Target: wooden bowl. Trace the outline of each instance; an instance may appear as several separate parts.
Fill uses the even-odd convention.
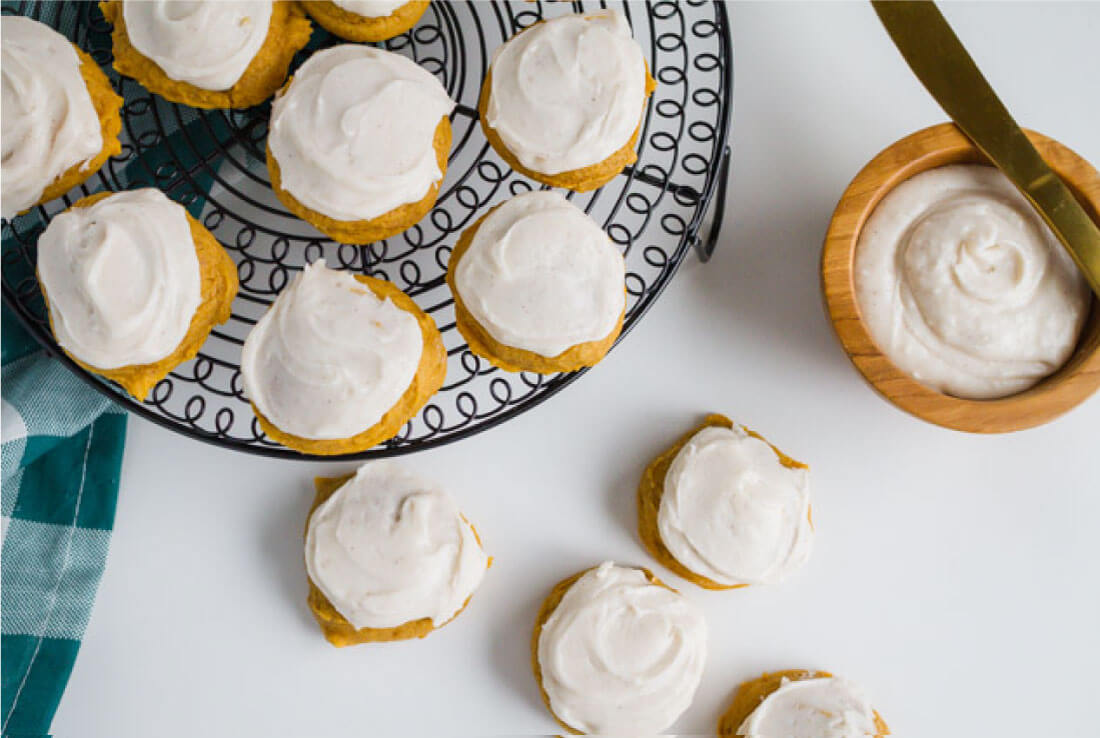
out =
[[[1064,366],[1029,389],[1007,397],[988,400],[969,400],[946,395],[922,384],[900,370],[874,343],[864,324],[854,290],[854,256],[862,226],[883,197],[898,184],[927,169],[958,163],[990,163],[954,124],[946,123],[923,129],[892,144],[870,161],[848,186],[834,212],[825,239],[821,263],[823,295],[835,332],[853,364],[877,392],[902,410],[929,422],[952,429],[981,433],[1001,433],[1038,426],[1057,417],[1084,401],[1100,386],[1100,309],[1095,298],[1075,352]],[[1045,160],[1063,179],[1094,221],[1100,223],[1100,175],[1088,162],[1058,142],[1032,131],[1025,132]]]

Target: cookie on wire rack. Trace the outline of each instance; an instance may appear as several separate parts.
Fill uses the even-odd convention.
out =
[[[154,0],[106,0],[99,5],[106,19],[113,25],[112,42],[115,70],[169,101],[207,109],[252,107],[271,97],[285,82],[293,56],[309,42],[313,27],[296,2],[280,0],[273,2],[220,2],[216,0],[185,4]]]
[[[429,0],[304,0],[301,4],[313,20],[330,32],[343,39],[355,42],[378,42],[387,40],[406,32],[414,26],[428,8]]]
[[[156,189],[147,188],[116,193],[102,192],[79,200],[51,221],[38,240],[37,274],[47,307],[50,327],[60,348],[82,368],[118,383],[137,400],[144,400],[155,385],[173,369],[196,355],[215,326],[228,320],[238,287],[237,266],[212,234],[179,205]]]
[[[4,16],[0,21],[3,74],[3,159],[0,165],[0,207],[3,218],[11,218],[39,204],[53,200],[94,175],[111,156],[121,153],[119,135],[121,128],[120,108],[123,102],[93,59],[55,30],[41,22],[20,16]]]
[[[425,69],[402,55],[371,47],[343,44],[315,53],[298,70],[273,103],[267,146],[267,163],[273,189],[286,208],[328,236],[343,243],[365,244],[397,235],[422,219],[434,206],[446,169],[451,143],[450,113],[455,106],[438,80]]]
[[[327,268],[323,259],[306,266],[282,292],[246,337],[241,358],[243,387],[263,431],[273,440],[308,455],[336,455],[366,450],[395,436],[443,384],[448,357],[434,320],[403,292],[387,280]]]
[[[481,127],[494,150],[516,171],[547,185],[583,192],[601,187],[638,159],[635,149],[647,100],[657,85],[625,18],[614,9],[570,15],[539,22],[514,36],[496,51],[482,87],[479,108]]]
[[[545,374],[572,371],[596,364],[606,355],[621,332],[626,304],[624,259],[597,222],[554,190],[523,193],[495,207],[464,231],[451,253],[446,278],[454,299],[457,327],[473,352],[506,371],[528,371]]]

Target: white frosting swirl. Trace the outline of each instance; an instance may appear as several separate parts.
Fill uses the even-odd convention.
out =
[[[530,27],[498,48],[493,58],[491,87],[485,119],[520,163],[537,173],[554,174],[600,163],[627,144],[639,124],[646,95],[646,68],[644,58],[625,18],[613,9],[583,14],[562,16]]]
[[[482,581],[489,562],[470,524],[464,519],[452,497],[438,486],[414,476],[393,462],[379,461],[362,465],[355,475],[315,510],[309,519],[305,547],[305,560],[309,577],[345,619],[357,628],[389,628],[429,617],[437,628],[455,616]]]
[[[232,88],[239,80],[262,46],[268,34],[273,4],[270,0],[123,0],[123,17],[129,42],[140,53],[157,64],[168,77],[206,90],[223,91]]]
[[[44,24],[21,16],[4,16],[0,24],[0,75],[2,79],[0,106],[2,149],[0,168],[0,210],[5,219],[36,204],[47,187],[70,168],[93,158],[103,149],[101,124],[80,71],[80,59],[71,43],[63,36]]]
[[[1020,392],[1059,368],[1072,355],[1089,308],[1090,294],[1083,276],[1037,213],[998,170],[984,165],[952,165],[926,171],[900,184],[880,202],[861,231],[855,259],[855,285],[860,310],[869,333],[880,349],[903,371],[936,390],[964,398],[995,398]]]
[[[87,207],[71,208],[53,219],[38,240],[37,271],[49,301],[53,332],[60,346],[83,362],[104,370],[156,362],[171,354],[183,340],[201,300],[201,273],[194,240],[183,207],[168,199],[161,191],[149,188],[115,193]]]
[[[866,697],[855,684],[839,678],[831,677],[792,681],[784,677],[780,687],[765,698],[761,703],[745,720],[737,731],[738,735],[760,738],[862,738],[877,735],[874,711]]]
[[[360,16],[370,18],[382,18],[390,16],[410,0],[333,0],[334,4],[342,9]]]
[[[337,220],[353,221],[373,219],[400,206],[419,201],[442,176],[433,142],[436,128],[455,106],[436,77],[404,56],[368,46],[344,44],[314,54],[297,71],[289,88],[277,97],[273,105],[268,144],[280,170],[282,187],[307,207]]]
[[[658,530],[662,541],[678,561],[691,571],[724,585],[778,583],[807,560],[812,547],[813,530],[809,520],[810,496],[808,470],[784,467],[773,449],[765,442],[748,434],[743,427],[736,425],[732,428],[708,427],[698,431],[678,453],[667,472],[658,513]]]
[[[623,258],[597,223],[556,191],[535,191],[514,197],[497,208],[481,223],[467,251],[461,257],[455,269],[455,285],[467,309],[494,338],[505,345],[553,357],[575,345],[605,338],[613,331],[625,308],[625,268]]]
[[[417,318],[388,299],[382,300],[350,273],[326,268],[322,259],[305,268],[282,292],[248,335],[242,352],[241,367],[245,393],[270,422],[285,432],[307,439],[339,439],[352,437],[376,424],[399,400],[415,377],[423,349],[423,336]]]
[[[568,590],[541,629],[536,652],[543,685],[554,715],[576,731],[597,734],[655,734],[668,728],[689,705],[699,684],[706,656],[707,628],[701,612],[681,594],[648,581],[642,570],[606,562],[582,575]]]

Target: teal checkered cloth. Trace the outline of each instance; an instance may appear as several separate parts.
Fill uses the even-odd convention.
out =
[[[2,678],[0,728],[4,736],[46,735],[72,668],[87,624],[106,559],[115,511],[126,426],[126,414],[47,355],[4,305],[0,338],[2,353],[2,540],[0,614]]]
[[[125,432],[125,413],[40,350],[5,305],[2,328],[3,513],[0,669],[0,731],[5,735],[46,735],[70,673],[89,617],[107,553],[114,515]],[[201,220],[217,156],[235,141],[226,116],[200,117],[182,105],[175,115],[158,118],[153,112],[128,112],[121,139],[137,153],[112,169],[116,189],[152,186],[162,164],[171,164],[188,175],[170,183],[154,182]],[[110,44],[97,7],[80,3],[5,3],[4,13],[31,13],[76,42],[83,25],[93,20],[99,45]],[[4,259],[4,279],[12,285],[34,278],[32,262]],[[31,241],[47,224],[38,209],[18,218],[23,241]],[[3,254],[15,247],[12,224],[3,224]],[[265,166],[238,149],[238,154],[260,170]],[[103,185],[97,177],[85,184],[92,192]],[[104,65],[104,71],[114,79],[116,74]]]

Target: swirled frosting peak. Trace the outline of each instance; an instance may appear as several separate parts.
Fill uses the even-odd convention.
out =
[[[195,244],[184,209],[154,188],[115,193],[86,207],[74,207],[55,217],[38,240],[37,270],[48,300],[53,331],[60,345],[78,359],[100,370],[153,363],[171,354],[183,340],[201,300],[201,275]]]
[[[667,472],[658,513],[658,530],[662,541],[677,560],[693,572],[723,585],[775,583],[805,563],[812,547],[813,531],[809,520],[810,498],[808,470],[783,466],[772,447],[738,425],[732,428],[708,427],[698,431],[678,453]]]
[[[856,685],[846,680],[834,677],[825,677],[794,681],[784,678],[780,687],[766,697],[761,703],[745,720],[737,731],[738,735],[762,738],[864,738],[878,734],[874,711],[865,695]]]
[[[606,562],[582,575],[567,591],[542,628],[536,648],[542,683],[554,714],[573,729],[587,734],[642,735],[659,733],[669,727],[690,704],[701,677],[706,655],[707,629],[702,613],[679,593],[649,581],[642,570]]]
[[[168,77],[206,90],[223,91],[232,88],[239,80],[262,46],[268,33],[272,11],[272,0],[124,0],[123,16],[129,41],[138,52],[155,62]]]
[[[855,256],[855,287],[861,313],[873,341],[899,368],[933,389],[960,397],[980,399],[1000,397],[1024,390],[1061,367],[1074,351],[1089,308],[1090,294],[1085,280],[1047,226],[1006,177],[990,165],[952,165],[925,171],[900,184],[882,199],[862,229]]]
[[[43,23],[22,16],[4,16],[0,24],[0,74],[2,78],[0,135],[2,139],[2,162],[0,166],[0,209],[3,218],[10,218],[38,202],[47,186],[72,167],[92,159],[104,147],[100,122],[80,70],[81,62],[71,42]]]
[[[357,473],[314,511],[308,524],[304,557],[310,578],[340,613],[356,628],[389,628],[428,617],[437,628],[455,616],[483,579],[489,562],[470,523],[462,516],[453,498],[438,486],[414,476],[393,462],[381,461],[364,464]]]
[[[563,16],[530,27],[499,47],[493,59],[486,120],[519,162],[529,169],[546,174],[554,174],[598,164],[626,145],[638,126],[646,96],[647,73],[644,58],[625,18],[614,10]]]
[[[334,4],[344,10],[368,18],[382,18],[390,16],[398,9],[409,2],[409,0],[333,0]]]
[[[482,221],[467,250],[461,256],[455,270],[455,285],[467,309],[497,342],[553,358],[572,346],[605,338],[614,330],[625,307],[625,270],[623,258],[602,229],[588,215],[554,191],[537,191],[516,196],[495,209]]]
[[[423,349],[423,337],[417,318],[388,299],[381,299],[349,272],[327,269],[322,259],[307,266],[282,292],[246,338],[240,365],[245,391],[250,400],[273,425],[286,432],[306,439],[340,439],[354,436],[376,424],[402,397],[416,374]]]
[[[344,221],[370,220],[403,205],[421,200],[442,175],[434,145],[435,130],[455,106],[438,80],[429,72],[404,56],[367,46],[346,43],[314,54],[298,69],[289,88],[277,97],[273,105],[268,145],[279,167],[282,187],[303,205],[331,218]]]

